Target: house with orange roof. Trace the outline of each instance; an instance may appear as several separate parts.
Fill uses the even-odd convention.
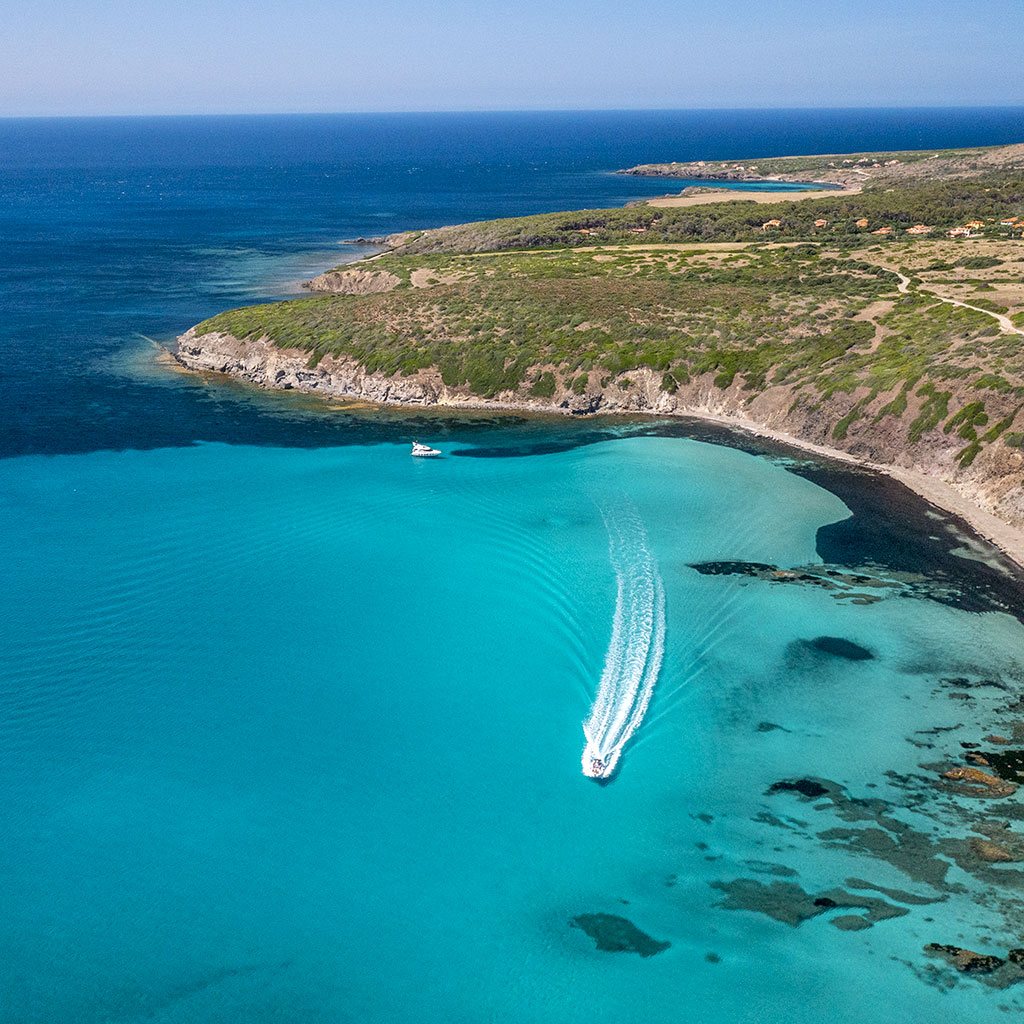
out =
[[[890,226],[883,226],[882,228],[876,229],[871,232],[874,235],[887,235],[892,234],[894,229]]]
[[[816,228],[827,227],[828,223],[827,219],[818,219],[814,221],[814,227]]]
[[[856,227],[861,228],[867,228],[869,223],[868,218],[860,218],[855,223]]]
[[[960,226],[949,230],[947,233],[949,237],[953,238],[962,237],[972,237],[972,232],[970,226]]]
[[[917,224],[912,227],[907,229],[907,234],[912,235],[920,235],[928,233],[932,231],[932,227],[921,224]]]
[[[766,231],[770,228],[776,228],[781,227],[781,220],[774,218],[763,223],[761,227],[761,231]]]

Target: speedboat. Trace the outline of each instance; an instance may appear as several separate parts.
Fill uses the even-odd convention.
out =
[[[616,748],[610,750],[602,751],[597,743],[592,741],[588,738],[581,760],[583,776],[597,780],[603,784],[611,779],[616,769],[621,751]]]
[[[442,453],[438,450],[423,444],[413,441],[411,455],[415,457],[428,458],[439,457]]]

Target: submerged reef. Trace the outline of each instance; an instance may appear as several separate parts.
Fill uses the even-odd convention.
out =
[[[1024,811],[1015,797],[1024,774],[1024,678],[980,673],[936,678],[934,696],[958,701],[966,720],[924,728],[905,738],[912,746],[936,752],[910,771],[889,770],[880,778],[851,783],[813,774],[786,776],[766,785],[765,806],[752,820],[789,837],[771,845],[782,861],[746,860],[747,868],[763,877],[726,877],[707,883],[720,894],[718,909],[761,914],[789,927],[810,927],[820,917],[842,932],[862,931],[898,917],[916,915],[916,931],[930,939],[918,960],[889,954],[927,984],[944,990],[967,983],[1005,989],[1024,981],[1024,951],[1016,942],[1024,915]],[[826,886],[808,886],[786,860],[785,851],[807,849],[808,845],[846,854],[856,862],[877,862],[907,879],[907,889],[872,881],[863,868]],[[785,726],[763,722],[752,730],[755,743],[776,742],[769,737]],[[928,906],[953,900],[956,904],[956,925],[950,928],[949,913],[931,918]],[[808,649],[834,648],[839,638],[818,638],[797,643]],[[973,949],[963,945],[967,931],[981,928]],[[885,785],[886,798],[868,793]],[[702,851],[712,851],[710,843],[699,843]],[[1007,1003],[1006,1009],[1024,1009],[1022,1005]]]
[[[670,942],[657,940],[645,933],[628,920],[620,916],[604,913],[590,913],[576,916],[570,922],[571,927],[578,928],[594,940],[597,949],[606,952],[631,952],[645,958],[662,952],[670,947]]]
[[[996,955],[979,953],[956,945],[933,943],[929,943],[924,948],[925,954],[942,960],[950,964],[960,973],[976,976],[987,985],[996,988],[1005,988],[1024,980],[1024,948],[1013,948],[1008,951],[1005,958]]]
[[[838,909],[856,909],[865,911],[864,915],[842,915],[830,918],[831,923],[841,930],[862,930],[879,921],[908,914],[909,910],[877,897],[856,895],[839,888],[827,890],[817,894],[807,892],[796,883],[777,881],[766,884],[753,879],[740,878],[729,882],[713,882],[710,886],[724,893],[726,897],[717,905],[725,909],[756,911],[795,928],[805,921]]]

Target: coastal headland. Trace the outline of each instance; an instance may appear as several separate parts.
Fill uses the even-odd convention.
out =
[[[734,190],[726,197],[706,191],[609,210],[588,210],[467,224],[390,236],[377,256],[329,271],[310,282],[311,297],[233,310],[199,324],[179,339],[176,358],[189,369],[225,373],[264,387],[310,391],[342,399],[420,406],[500,407],[581,415],[618,412],[709,417],[890,472],[934,502],[959,514],[1024,565],[1024,145],[967,150],[795,157],[717,164],[645,165],[623,173],[722,181],[819,182],[833,187],[771,196]]]

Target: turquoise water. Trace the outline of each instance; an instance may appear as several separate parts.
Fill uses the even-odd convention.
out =
[[[3,826],[0,1021],[194,1021],[529,1022],[831,1021],[914,1020],[989,1019],[1021,997],[929,971],[920,948],[933,940],[999,952],[1020,942],[986,875],[953,865],[971,817],[1012,816],[1014,806],[936,793],[919,766],[996,727],[1007,692],[990,686],[953,701],[939,678],[979,676],[1020,687],[1024,630],[1009,614],[970,612],[912,595],[903,585],[845,590],[695,572],[691,563],[737,559],[790,567],[819,565],[817,529],[850,515],[843,501],[771,459],[682,438],[626,437],[549,454],[468,459],[454,442],[440,461],[412,461],[404,444],[302,450],[210,444],[189,448],[10,458],[0,462],[0,536],[4,537],[6,586],[0,590],[0,796]],[[607,786],[581,776],[582,729],[607,657],[618,593],[607,523],[641,523],[665,592],[665,651],[650,707]],[[832,927],[833,910],[794,927],[752,909],[723,909],[720,882],[791,882],[817,894],[853,879],[903,894],[878,897],[909,912],[854,932]],[[573,918],[616,914],[667,947],[654,955],[601,950]],[[766,793],[774,781],[813,777],[845,788],[849,801]],[[875,655],[862,661],[825,654],[806,640],[840,636]],[[860,841],[820,833],[866,829]]]
[[[1018,798],[979,798],[936,783],[991,731],[1024,740],[1020,577],[957,555],[963,527],[875,477],[807,460],[706,424],[343,410],[326,402],[167,371],[152,346],[226,307],[295,295],[298,280],[366,250],[341,240],[497,216],[612,205],[666,191],[668,184],[608,173],[642,161],[1009,143],[1020,137],[1020,109],[981,110],[687,111],[306,117],[26,119],[0,122],[0,565],[0,1023],[9,1024],[312,1022],[507,1024],[865,1021],[988,1021],[1023,1002],[922,953],[931,941],[1002,955],[1021,942],[1021,870],[978,860],[969,839],[1024,822]],[[631,728],[609,785],[583,778],[584,730],[603,678]],[[747,566],[691,567],[724,559],[808,570],[798,582]],[[415,464],[407,454],[413,436],[440,445],[445,459]]]

